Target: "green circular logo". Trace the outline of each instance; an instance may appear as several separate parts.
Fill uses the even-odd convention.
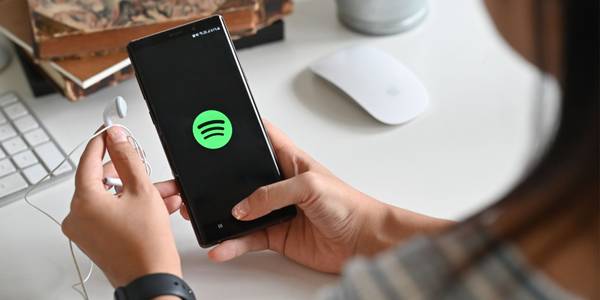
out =
[[[193,123],[192,132],[197,142],[202,146],[208,149],[218,149],[224,147],[231,139],[233,131],[232,125],[228,117],[224,114],[216,110],[207,110],[197,115]]]

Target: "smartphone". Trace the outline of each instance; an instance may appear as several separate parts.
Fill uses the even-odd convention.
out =
[[[239,221],[230,214],[233,206],[260,187],[282,180],[275,156],[240,64],[223,18],[217,15],[136,40],[128,44],[128,51],[139,85],[184,201],[189,213],[194,232],[201,247],[207,247],[292,218],[297,213],[294,206],[284,207],[254,221]]]

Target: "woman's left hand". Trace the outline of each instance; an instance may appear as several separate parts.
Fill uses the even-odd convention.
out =
[[[164,201],[159,191],[151,182],[145,171],[144,165],[122,129],[115,127],[109,129],[106,140],[101,136],[94,138],[87,146],[81,157],[75,180],[76,187],[71,204],[71,210],[62,224],[63,233],[79,246],[103,271],[113,286],[122,286],[143,275],[153,273],[170,273],[182,277],[180,261],[169,222],[169,210],[176,210],[181,203],[169,203],[180,201],[179,197],[165,197]],[[115,176],[115,170],[123,182],[122,192],[115,196],[107,190],[102,181],[105,176]],[[102,161],[105,151],[105,144],[113,163],[103,167]]]

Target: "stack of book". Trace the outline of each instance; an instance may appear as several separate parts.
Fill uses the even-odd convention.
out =
[[[143,36],[214,14],[219,14],[223,16],[238,49],[283,39],[283,17],[291,13],[293,0],[32,0],[0,0],[0,31],[19,47],[19,57],[25,60],[24,67],[32,66],[45,76],[57,90],[64,94],[67,99],[75,101],[100,89],[133,77],[133,72],[125,48],[129,41]],[[26,72],[32,80],[31,72]]]

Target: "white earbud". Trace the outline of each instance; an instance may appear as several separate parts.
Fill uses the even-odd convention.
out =
[[[123,185],[122,181],[118,178],[109,177],[105,177],[103,180],[103,182],[104,184],[112,187],[113,186],[122,187]]]
[[[122,118],[126,117],[127,113],[127,104],[125,100],[121,96],[117,96],[112,103],[110,103],[105,109],[103,113],[103,118],[104,124],[107,128],[113,124],[112,118],[117,117]]]

